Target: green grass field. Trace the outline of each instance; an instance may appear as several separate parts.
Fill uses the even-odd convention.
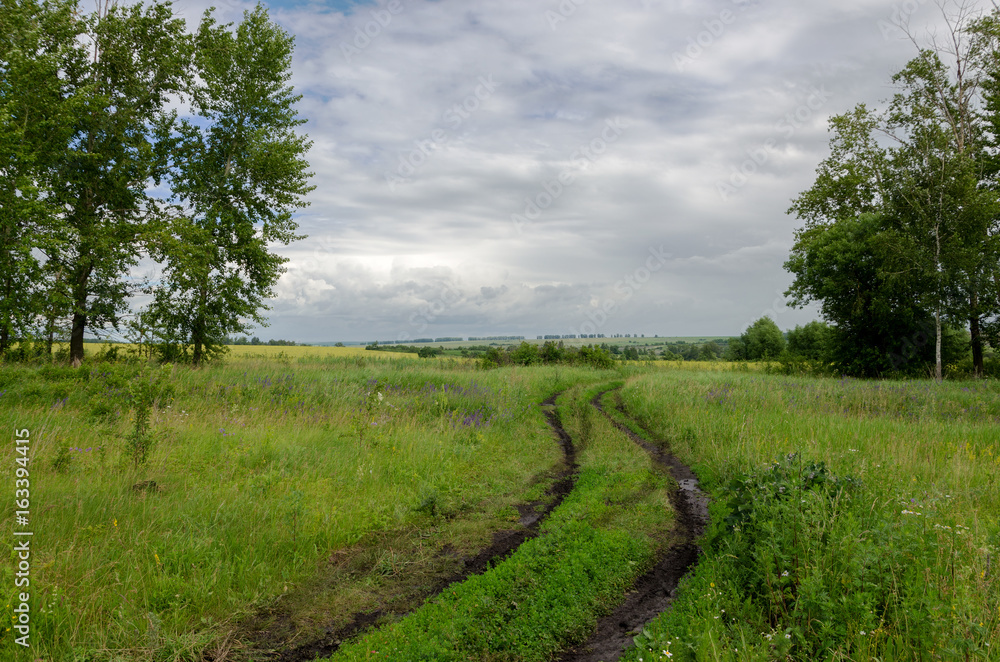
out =
[[[794,378],[719,370],[720,363],[638,363],[607,371],[557,366],[479,370],[475,362],[336,348],[243,346],[221,363],[200,369],[89,362],[83,368],[0,366],[0,421],[6,430],[30,432],[31,651],[15,645],[16,628],[0,631],[0,658],[18,660],[248,660],[261,646],[303,641],[380,607],[409,617],[384,621],[333,659],[545,659],[587,636],[598,617],[623,599],[629,585],[672,540],[667,478],[652,470],[648,457],[588,405],[594,393],[614,387],[627,415],[693,467],[716,498],[703,561],[682,585],[676,606],[647,627],[628,659],[753,660],[1000,659],[1000,584],[996,580],[1000,533],[1000,387],[992,382],[887,382]],[[424,603],[426,592],[504,530],[518,529],[519,504],[541,503],[564,464],[540,402],[557,392],[559,416],[578,449],[577,486],[532,539],[505,561]],[[0,571],[6,622],[17,624],[16,552]],[[18,452],[11,432],[2,452],[9,495],[13,495]],[[8,550],[14,547],[14,508],[7,508],[3,536]]]

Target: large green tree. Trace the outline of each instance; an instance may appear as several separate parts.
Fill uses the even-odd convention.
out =
[[[982,114],[984,83],[991,75],[989,38],[984,37],[984,24],[960,13],[952,24],[948,42],[921,51],[892,79],[899,90],[884,113],[873,113],[863,106],[832,120],[831,155],[819,167],[815,184],[796,199],[790,211],[806,222],[786,267],[797,276],[790,292],[798,302],[821,300],[826,318],[839,327],[835,335],[843,342],[858,342],[854,356],[867,356],[874,373],[881,373],[887,361],[898,365],[898,353],[876,359],[876,354],[890,350],[878,337],[850,332],[861,324],[920,338],[921,331],[906,332],[908,325],[932,323],[935,375],[941,377],[946,323],[968,324],[974,369],[982,373],[984,329],[1000,312],[1000,248],[997,244],[998,197],[988,186],[988,116]],[[846,262],[826,248],[851,235],[864,243],[854,246],[839,243],[857,262]],[[842,305],[854,292],[854,306]],[[893,319],[876,320],[872,315],[885,315]]]
[[[63,145],[54,171],[58,183],[49,193],[62,210],[69,236],[45,257],[65,277],[63,283],[71,305],[70,359],[77,365],[83,360],[85,330],[117,325],[129,308],[129,297],[135,289],[128,273],[138,263],[144,246],[163,219],[162,203],[149,192],[150,184],[166,167],[155,148],[153,127],[162,122],[168,103],[185,88],[190,72],[191,41],[183,20],[174,17],[170,3],[154,2],[148,5],[107,5],[90,14],[80,14],[75,3],[77,37],[60,70],[64,102],[74,107],[72,133]]]
[[[72,107],[64,102],[59,71],[72,49],[76,34],[72,12],[67,4],[22,2],[0,2],[0,356],[18,339],[40,331],[39,320],[51,315],[51,310],[66,306],[57,296],[58,272],[48,268],[40,255],[51,251],[64,235],[57,202],[51,192],[55,183],[53,171],[60,155],[59,145],[65,144],[71,134]]]
[[[774,321],[768,316],[764,316],[752,323],[743,333],[740,337],[732,340],[729,347],[729,358],[736,360],[766,360],[777,359],[785,349],[786,343],[784,336]]]
[[[127,6],[107,2],[87,14],[75,0],[4,0],[0,6],[0,260],[0,353],[19,337],[53,331],[64,324],[70,329],[70,356],[75,365],[83,360],[85,334],[117,326],[131,310],[131,296],[142,288],[132,274],[142,258],[152,256],[164,266],[163,278],[152,285],[153,303],[138,322],[154,336],[193,349],[196,362],[219,347],[228,333],[246,331],[249,322],[266,323],[260,313],[285,263],[270,247],[296,239],[293,212],[305,205],[308,174],[304,156],[310,143],[296,132],[295,96],[289,84],[292,38],[269,21],[261,6],[246,14],[240,26],[219,26],[208,11],[194,35],[165,1]],[[181,121],[171,109],[188,101],[191,114]]]
[[[154,256],[165,264],[162,279],[153,289],[154,299],[146,315],[166,343],[185,349],[190,345],[194,364],[222,349],[227,335],[247,332],[251,323],[266,324],[261,312],[287,261],[270,250],[273,244],[287,244],[297,238],[294,211],[305,206],[309,173],[305,155],[311,143],[294,129],[304,123],[293,108],[298,99],[289,83],[293,38],[268,19],[267,13],[259,4],[238,26],[219,25],[206,13],[197,34],[195,64],[199,82],[191,89],[194,118],[182,120],[174,132],[169,124],[159,148],[171,157],[171,167],[166,178],[181,211],[163,233]]]
[[[934,326],[932,318],[914,297],[913,274],[908,272],[909,259],[898,251],[900,241],[897,233],[879,215],[867,213],[854,218],[846,217],[835,223],[816,224],[799,231],[786,267],[796,277],[788,293],[793,305],[804,305],[812,301],[819,302],[822,316],[833,324],[828,337],[829,357],[837,371],[854,376],[877,377],[896,372],[920,373],[933,362]]]

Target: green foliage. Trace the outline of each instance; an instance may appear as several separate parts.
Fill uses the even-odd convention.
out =
[[[62,156],[61,149],[73,133],[72,104],[64,103],[60,71],[65,65],[76,34],[71,3],[42,3],[30,1],[0,3],[0,69],[0,170],[4,175],[0,180],[0,358],[17,342],[54,327],[53,309],[65,310],[67,302],[64,296],[65,274],[47,259],[64,238],[59,200],[51,194],[52,189],[63,185],[54,171]],[[39,327],[39,319],[47,315],[45,327]]]
[[[777,359],[785,349],[785,340],[784,336],[773,320],[767,315],[755,321],[738,339],[730,342],[728,355],[731,360],[748,360],[753,361]]]
[[[924,375],[934,360],[934,321],[913,295],[913,279],[904,280],[896,276],[904,268],[893,237],[897,236],[880,216],[863,215],[855,219],[844,219],[832,224],[815,225],[798,232],[796,242],[785,268],[795,274],[796,279],[789,291],[795,305],[819,300],[824,318],[834,323],[829,333],[830,360],[838,371],[848,375],[876,377],[901,372]]]
[[[954,538],[967,534],[968,529],[940,524],[929,532],[916,505],[891,514],[871,504],[880,502],[852,479],[833,476],[822,463],[806,463],[793,454],[769,467],[738,477],[716,492],[720,501],[713,510],[716,519],[702,563],[685,585],[674,611],[659,618],[636,640],[640,650],[654,655],[668,648],[676,660],[696,660],[709,640],[722,650],[743,651],[742,659],[788,659],[804,661],[848,656],[875,659],[911,651],[939,650],[944,659],[967,659],[966,654],[989,656],[988,629],[975,623],[969,628],[967,615],[956,613],[953,580],[948,569],[941,567],[941,546],[955,554]]]
[[[510,347],[505,350],[497,347],[488,347],[479,363],[480,367],[488,369],[502,366],[515,365],[561,364],[590,366],[599,369],[611,369],[614,365],[614,360],[608,351],[599,347],[589,345],[578,347],[566,347],[561,343],[547,341],[541,347],[525,342],[516,347]]]
[[[61,474],[65,474],[70,471],[72,464],[73,456],[68,446],[63,445],[59,449],[51,464],[53,470]]]
[[[787,333],[787,348],[790,355],[813,361],[828,361],[830,357],[831,329],[829,325],[823,322],[813,321],[803,326],[798,325]]]
[[[286,261],[267,247],[297,239],[292,213],[303,206],[309,173],[303,157],[310,143],[292,130],[301,123],[291,106],[298,100],[288,86],[292,38],[270,22],[261,6],[247,13],[239,27],[217,26],[208,12],[194,36],[168,3],[102,4],[88,15],[74,0],[5,2],[0,9],[2,75],[0,79],[0,215],[0,356],[31,335],[51,341],[69,329],[69,359],[78,365],[83,359],[85,331],[119,326],[129,310],[129,298],[142,286],[126,276],[141,258],[151,257],[165,265],[164,277],[150,291],[154,299],[135,330],[148,355],[159,344],[162,360],[202,360],[219,354],[226,333],[265,323],[260,313]],[[198,120],[179,122],[168,106],[187,93]],[[174,205],[154,194],[149,182],[170,187]]]
[[[152,433],[150,420],[153,406],[158,399],[169,393],[164,390],[164,382],[172,366],[166,364],[159,370],[151,374],[144,371],[139,372],[128,384],[128,393],[133,415],[133,428],[126,437],[126,454],[132,461],[136,469],[145,465],[156,444],[156,435]]]
[[[921,373],[929,357],[939,378],[948,359],[935,350],[946,325],[967,326],[975,373],[983,372],[984,341],[1000,343],[995,331],[1000,314],[1000,202],[996,188],[997,161],[1000,61],[995,56],[1000,39],[1000,10],[973,22],[964,16],[951,25],[950,42],[959,50],[946,56],[958,64],[951,68],[942,62],[940,49],[924,49],[891,79],[899,91],[882,115],[862,105],[831,120],[831,156],[820,164],[814,185],[795,200],[790,211],[806,222],[784,267],[796,276],[789,293],[795,304],[820,301],[825,319],[833,324],[832,361],[842,373],[876,377],[892,372]],[[879,133],[893,137],[888,147],[878,142]]]
[[[546,521],[542,535],[521,545],[511,556],[483,574],[454,585],[401,620],[341,647],[331,660],[368,660],[374,650],[393,659],[469,660],[475,659],[543,661],[590,634],[598,617],[623,599],[628,587],[650,563],[655,549],[653,538],[671,520],[664,506],[666,479],[649,472],[647,456],[599,416],[588,403],[595,391],[575,388],[568,407],[559,407],[576,441],[587,449],[581,456],[583,467],[573,491]],[[426,497],[419,508],[430,515],[436,506],[436,493]],[[576,433],[586,429],[586,444]]]
[[[371,380],[362,390],[362,397],[361,402],[354,415],[353,426],[358,439],[359,446],[363,448],[367,446],[374,448],[378,446],[380,436],[379,424],[385,422],[384,407],[384,397],[383,392],[385,385],[378,380]]]
[[[246,332],[251,322],[267,325],[262,313],[287,260],[269,250],[274,243],[287,244],[299,238],[292,213],[307,204],[303,198],[310,191],[308,166],[303,157],[311,143],[294,130],[306,121],[298,118],[293,106],[299,99],[287,83],[290,73],[293,38],[272,22],[260,4],[235,27],[218,25],[207,11],[195,38],[194,68],[198,82],[189,87],[197,120],[162,123],[157,149],[174,157],[167,178],[174,198],[185,211],[164,228],[153,255],[165,264],[163,281],[151,290],[154,300],[145,314],[165,344],[191,349],[191,360],[195,365],[223,351],[228,334]]]
[[[1000,630],[1000,584],[991,570],[998,508],[996,469],[1000,463],[993,419],[1000,410],[1000,392],[994,384],[973,381],[958,385],[741,375],[684,375],[668,372],[640,376],[623,387],[623,401],[640,422],[671,443],[674,452],[699,468],[703,486],[713,494],[712,523],[697,570],[683,581],[673,608],[648,626],[623,660],[705,660],[925,659],[930,650],[941,660],[995,659],[992,648]],[[808,447],[810,460],[795,452]]]

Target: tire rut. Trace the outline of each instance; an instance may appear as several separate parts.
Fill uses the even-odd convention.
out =
[[[656,465],[666,470],[679,486],[671,492],[670,501],[676,515],[681,540],[662,552],[654,567],[637,580],[625,602],[608,615],[599,620],[595,632],[587,641],[558,657],[558,662],[614,662],[632,645],[633,638],[644,626],[669,607],[674,600],[680,579],[697,563],[701,551],[695,540],[703,533],[708,522],[708,496],[698,488],[698,478],[694,471],[671,453],[651,443],[609,415],[604,409],[602,398],[609,391],[603,391],[592,399],[591,404],[615,426],[649,454]],[[628,416],[620,402],[616,408],[623,416]]]
[[[546,421],[554,433],[563,452],[563,467],[556,475],[554,483],[547,489],[543,500],[515,506],[520,514],[519,529],[494,532],[492,545],[463,560],[462,570],[443,579],[417,598],[424,601],[442,593],[450,586],[482,573],[510,556],[522,544],[538,535],[542,523],[574,488],[578,473],[575,448],[554,407],[557,398],[562,392],[557,392],[541,403]],[[328,630],[318,639],[289,648],[267,652],[257,650],[253,659],[271,662],[307,662],[332,655],[344,643],[368,629],[387,621],[401,618],[409,612],[396,612],[389,608],[356,614],[345,626]]]

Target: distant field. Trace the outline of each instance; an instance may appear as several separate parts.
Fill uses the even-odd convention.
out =
[[[357,356],[361,355],[383,357],[413,357],[407,353],[374,353],[359,345],[341,347],[327,346],[297,346],[245,345],[230,345],[228,356],[232,358],[257,358],[268,359],[281,357],[295,359],[308,357],[329,358]],[[125,343],[117,343],[110,345],[95,343],[85,343],[85,352],[86,356],[96,356],[110,346],[122,354],[135,353],[137,345]]]
[[[237,345],[228,347],[230,355],[234,358],[273,358],[282,356],[294,359],[309,357],[323,358],[365,356],[408,358],[413,358],[412,354],[405,353],[375,352],[367,350],[362,346],[333,347],[329,346],[299,346]]]
[[[603,344],[625,346],[631,345],[640,346],[653,346],[683,342],[689,344],[701,344],[712,341],[728,342],[729,337],[719,336],[709,336],[705,337],[663,337],[657,338],[651,337],[615,338],[565,339],[559,340],[553,339],[552,342],[561,342],[568,346],[599,345]],[[479,340],[481,341],[463,341],[420,343],[408,343],[420,347],[424,346],[441,347],[448,349],[459,349],[477,346],[504,346],[521,344],[521,340],[495,341]],[[549,341],[530,337],[522,341],[530,344],[539,345]]]

